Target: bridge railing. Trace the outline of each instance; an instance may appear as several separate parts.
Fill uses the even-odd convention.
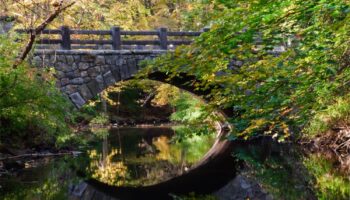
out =
[[[133,47],[140,49],[142,49],[146,46],[150,46],[154,49],[166,50],[170,47],[181,45],[187,45],[193,42],[192,38],[200,35],[204,32],[208,31],[210,29],[204,29],[201,31],[195,32],[187,31],[168,31],[167,28],[163,28],[153,31],[127,31],[123,30],[119,27],[113,27],[109,30],[81,30],[71,29],[67,26],[63,26],[58,29],[48,29],[41,32],[41,35],[45,35],[45,37],[41,37],[37,42],[39,44],[39,48],[43,49],[48,48],[50,49],[59,47],[59,48],[64,50],[79,49],[105,49],[108,45],[111,49],[116,50],[129,49]],[[126,39],[122,36],[127,36],[131,37],[136,36],[154,36],[158,39]],[[79,35],[81,36],[85,35],[102,37],[99,39],[80,39]],[[21,29],[16,32],[25,33],[30,33],[30,30],[25,30]],[[110,36],[110,39],[100,39],[106,36]]]

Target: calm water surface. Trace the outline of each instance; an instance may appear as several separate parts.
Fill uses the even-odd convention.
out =
[[[176,139],[176,135],[184,134],[189,129],[173,128],[163,128],[156,127],[152,128],[122,128],[116,129],[95,131],[96,138],[89,146],[88,150],[81,155],[74,158],[70,156],[54,159],[44,159],[35,167],[31,167],[27,164],[28,168],[6,175],[0,176],[0,199],[66,199],[69,191],[70,186],[88,178],[93,178],[110,185],[121,186],[141,186],[150,185],[164,181],[176,176],[180,175],[201,159],[214,143],[215,134],[197,135],[180,141]],[[84,176],[79,176],[76,174],[84,174]]]

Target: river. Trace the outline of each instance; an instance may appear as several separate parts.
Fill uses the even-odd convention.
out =
[[[204,156],[214,143],[215,139],[215,133],[200,135],[195,134],[189,138],[184,138],[180,139],[174,136],[182,134],[183,129],[176,127],[152,127],[150,128],[116,128],[109,130],[107,134],[101,134],[88,144],[86,150],[80,155],[76,157],[68,156],[57,158],[48,158],[37,160],[27,161],[25,169],[14,172],[8,175],[4,174],[0,177],[0,199],[67,199],[70,187],[84,180],[93,179],[114,186],[147,186],[166,181],[187,171]]]

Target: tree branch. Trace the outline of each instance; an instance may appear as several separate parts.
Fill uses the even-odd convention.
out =
[[[56,18],[57,18],[58,15],[69,7],[70,7],[76,2],[72,2],[65,6],[63,6],[63,0],[61,0],[57,5],[57,6],[54,12],[49,15],[39,26],[34,29],[31,29],[30,32],[30,37],[28,42],[24,48],[24,49],[18,58],[13,65],[13,69],[15,69],[24,61],[31,50],[33,46],[37,35],[41,33],[47,26],[50,23]]]
[[[65,6],[63,4],[64,0],[62,0],[56,5],[55,6],[56,8],[54,12],[49,15],[39,26],[34,29],[30,29],[30,37],[28,42],[24,48],[24,49],[20,55],[16,60],[12,66],[13,69],[17,69],[18,66],[25,60],[32,48],[34,44],[37,35],[41,33],[46,27],[49,23],[50,23],[62,12],[73,5],[76,2],[72,2]],[[3,90],[0,94],[0,98],[6,95],[7,95],[11,88],[13,88],[16,84],[18,80],[17,74],[16,73],[14,80],[10,86],[6,89]]]

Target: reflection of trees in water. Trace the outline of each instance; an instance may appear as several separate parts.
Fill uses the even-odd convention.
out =
[[[91,131],[100,138],[103,138],[102,147],[102,155],[97,153],[97,150],[93,150],[89,151],[90,165],[90,169],[92,172],[92,177],[105,183],[118,186],[123,185],[127,176],[128,172],[128,168],[125,164],[125,159],[120,159],[123,158],[122,151],[122,146],[120,137],[119,128],[117,131],[118,141],[119,143],[117,147],[111,148],[111,152],[109,154],[109,143],[108,139],[109,133],[109,129],[104,127],[100,127],[92,126]],[[103,121],[102,119],[98,121]]]
[[[171,178],[181,174],[193,164],[203,157],[204,154],[208,151],[211,146],[213,137],[203,136],[188,138],[184,138],[181,142],[172,140],[173,133],[171,129],[171,135],[167,134],[167,130],[162,134],[156,132],[160,130],[154,129],[142,130],[142,135],[133,129],[128,132],[114,132],[108,136],[111,140],[110,142],[105,134],[100,151],[96,150],[89,151],[90,163],[90,170],[93,178],[105,183],[118,186],[125,185],[151,185]],[[122,143],[125,145],[122,153]]]
[[[165,136],[161,136],[153,139],[153,145],[157,148],[158,152],[157,156],[156,154],[156,159],[159,160],[164,160],[168,161],[173,165],[174,165],[177,171],[181,174],[188,164],[186,161],[187,150],[186,149],[179,146],[177,146],[171,143],[171,139],[169,137]]]
[[[0,199],[9,200],[25,200],[64,199],[68,199],[67,188],[71,185],[75,183],[81,179],[70,169],[75,163],[76,161],[69,157],[65,157],[67,158],[53,160],[49,163],[42,163],[37,166],[16,172],[16,175],[12,176],[1,176],[0,185],[1,183],[0,192]]]
[[[158,151],[157,150],[154,145],[151,145],[148,141],[143,138],[142,138],[140,142],[138,143],[137,148],[136,157],[146,156],[148,155],[152,156],[156,155]]]
[[[102,182],[112,185],[120,186],[123,185],[128,175],[128,168],[122,160],[116,161],[115,162],[115,157],[119,154],[120,156],[120,151],[117,150],[119,149],[112,148],[110,153],[109,154],[105,154],[106,151],[104,149],[102,155],[97,154],[97,150],[93,150],[89,152],[89,156],[91,160],[90,164],[90,168],[92,171],[92,177]]]
[[[135,173],[135,175],[129,182],[130,185],[143,185],[143,186],[155,184],[169,179],[178,175],[180,175],[178,173],[177,166],[173,165],[173,164],[166,160],[158,160],[154,162],[144,163],[145,164],[135,166],[137,169],[137,176]]]

